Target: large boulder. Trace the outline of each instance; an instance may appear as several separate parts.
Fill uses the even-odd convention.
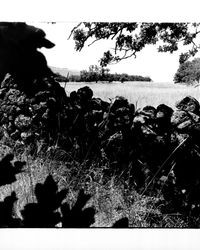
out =
[[[137,111],[133,120],[132,131],[137,131],[138,136],[140,134],[142,134],[144,136],[148,136],[148,137],[152,135],[155,136],[156,134],[155,129],[156,131],[156,109],[152,106],[146,106],[141,110],[139,110]]]
[[[130,129],[131,127],[135,111],[135,107],[134,105],[129,103],[128,100],[123,97],[119,96],[117,96],[114,101],[110,106],[109,110],[106,117],[105,118],[107,121],[106,128],[114,133],[118,131],[126,131]]]
[[[157,106],[156,111],[156,117],[157,129],[158,133],[162,133],[161,134],[166,132],[169,131],[171,125],[170,123],[171,117],[173,113],[173,109],[170,107],[164,104],[161,104]]]
[[[200,124],[200,117],[198,111],[198,107],[199,105],[197,101],[191,101],[191,99],[189,100],[193,103],[191,105],[185,106],[178,105],[179,109],[175,111],[171,117],[171,124],[178,132],[183,133],[190,133],[196,126],[198,127],[199,122]],[[180,102],[181,104],[182,102],[182,101]]]
[[[176,103],[176,108],[179,110],[190,112],[194,113],[198,115],[200,114],[200,105],[198,101],[193,97],[189,96],[186,96],[186,97]]]

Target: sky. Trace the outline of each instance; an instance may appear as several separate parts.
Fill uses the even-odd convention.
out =
[[[53,66],[67,68],[74,70],[79,70],[88,69],[90,65],[97,64],[103,53],[109,49],[114,47],[113,42],[106,40],[99,41],[90,46],[85,46],[81,52],[77,52],[74,47],[75,47],[75,43],[73,39],[68,39],[69,36],[72,29],[78,23],[74,22],[58,22],[54,24],[42,22],[27,22],[27,23],[43,29],[46,33],[46,37],[51,41],[55,43],[55,47],[51,49],[47,49],[43,48],[41,51],[45,54],[49,66]],[[126,73],[136,75],[149,76],[153,81],[158,82],[172,82],[175,74],[179,66],[179,60],[180,50],[172,54],[168,53],[164,53],[158,52],[156,46],[152,45],[148,45],[140,52],[139,52],[136,58],[132,57],[129,59],[124,60],[117,64],[108,66],[111,73]]]
[[[89,47],[85,47],[81,52],[76,52],[74,48],[74,43],[73,39],[67,40],[71,30],[77,22],[84,21],[107,21],[118,22],[122,21],[143,22],[200,22],[199,7],[199,0],[170,0],[166,1],[154,0],[125,0],[121,1],[111,0],[75,0],[71,1],[61,0],[20,0],[16,1],[12,0],[7,0],[2,2],[1,7],[1,20],[6,21],[25,21],[43,29],[50,40],[57,45],[51,50],[43,49],[42,51],[45,55],[50,66],[65,67],[70,69],[79,70],[88,69],[89,65],[93,64],[97,64],[104,51],[109,49],[111,45],[106,41],[100,41]],[[125,73],[152,77],[155,82],[172,82],[175,74],[179,66],[179,55],[181,51],[172,54],[166,53],[158,53],[154,46],[149,46],[137,55],[137,59],[131,58],[123,61],[118,64],[110,66],[111,73]],[[56,21],[55,25],[44,23],[48,21]],[[200,57],[200,54],[195,55]]]

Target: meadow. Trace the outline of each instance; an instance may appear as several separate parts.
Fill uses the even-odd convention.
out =
[[[189,86],[184,85],[180,84],[169,83],[147,82],[136,82],[114,83],[99,83],[69,82],[66,84],[62,84],[68,94],[75,90],[75,91],[84,86],[88,86],[92,89],[94,93],[94,97],[98,97],[106,101],[108,101],[116,96],[122,96],[128,99],[129,102],[135,104],[137,108],[142,108],[147,105],[155,106],[155,107],[162,103],[163,103],[171,107],[175,107],[175,103],[183,98],[188,95],[192,96],[198,100],[199,100],[199,87]]]
[[[21,160],[26,162],[23,172],[17,175],[17,179],[14,183],[0,187],[0,200],[2,201],[14,191],[17,196],[17,201],[14,206],[13,216],[17,218],[22,218],[21,213],[27,203],[37,203],[35,192],[35,187],[37,183],[44,183],[48,175],[51,175],[58,185],[59,191],[66,188],[68,192],[65,200],[72,209],[77,200],[78,194],[82,188],[86,193],[92,196],[83,209],[90,207],[95,208],[95,220],[91,227],[99,228],[112,227],[114,223],[123,218],[128,218],[129,222],[129,227],[138,228],[183,228],[189,226],[180,213],[161,213],[159,203],[163,201],[161,193],[155,196],[147,195],[136,191],[130,184],[131,179],[127,178],[125,182],[121,175],[115,174],[106,178],[103,171],[108,169],[110,165],[100,162],[96,162],[88,163],[86,159],[83,163],[78,163],[70,159],[69,154],[61,150],[55,150],[54,154],[50,156],[48,152],[44,155],[39,155],[32,157],[25,152],[16,156],[14,160]],[[60,227],[58,223],[57,227]]]

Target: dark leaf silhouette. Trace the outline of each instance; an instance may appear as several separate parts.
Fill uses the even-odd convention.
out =
[[[12,192],[10,196],[8,196],[1,202],[0,203],[0,227],[19,227],[21,224],[21,220],[17,218],[14,218],[13,213],[13,206],[16,201],[17,201],[16,194],[15,192]]]
[[[61,218],[60,214],[57,210],[61,205],[61,203],[66,196],[67,192],[67,190],[62,190],[58,193],[58,187],[56,183],[51,175],[49,175],[46,179],[44,183],[45,184],[37,184],[35,188],[35,192],[38,203],[33,203],[27,204],[22,212],[21,212],[24,219],[24,226],[27,227],[46,227],[44,228],[54,227],[59,223],[61,222]]]
[[[71,210],[69,206],[67,203],[64,203],[61,207],[61,211],[63,216],[62,219],[62,226],[65,228],[84,228],[88,227],[94,223],[95,222],[94,218],[95,214],[95,209],[91,207],[83,209],[87,202],[91,197],[90,195],[84,193],[84,190],[81,190],[79,193],[77,200],[75,204]]]
[[[16,181],[16,177],[15,175],[23,171],[22,170],[22,169],[25,164],[25,162],[16,161],[13,165],[11,162],[12,161],[14,157],[13,154],[7,154],[0,162],[0,186],[8,184],[10,184]]]
[[[112,228],[128,228],[128,224],[129,224],[128,218],[124,217],[126,218],[123,218],[119,220],[113,224]]]

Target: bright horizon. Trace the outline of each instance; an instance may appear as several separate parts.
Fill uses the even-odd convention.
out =
[[[42,52],[46,57],[48,65],[57,67],[66,68],[73,70],[81,70],[88,69],[90,65],[97,64],[99,60],[103,54],[103,52],[113,47],[113,43],[107,40],[102,40],[97,42],[90,46],[85,46],[80,53],[75,50],[75,43],[72,38],[68,39],[69,36],[72,29],[78,23],[72,22],[59,22],[54,24],[42,22],[27,22],[27,24],[33,25],[44,30],[46,34],[47,39],[55,43],[55,47],[51,49],[41,49]],[[140,52],[139,52],[136,58],[132,57],[129,59],[124,60],[117,64],[113,65],[107,65],[111,73],[126,73],[134,75],[148,76],[155,82],[173,82],[173,78],[179,66],[179,57],[181,50],[172,54],[168,53],[164,53],[158,52],[156,46],[152,45],[148,45]],[[197,58],[199,54],[198,52]]]

